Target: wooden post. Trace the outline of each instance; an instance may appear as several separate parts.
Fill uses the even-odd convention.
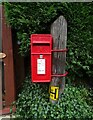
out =
[[[66,19],[62,16],[59,17],[59,18],[55,20],[53,24],[51,26],[51,33],[53,37],[53,49],[59,49],[57,50],[62,49],[66,49],[67,33],[67,24]],[[52,72],[56,74],[64,74],[65,72],[65,68],[66,56],[66,52],[54,52],[53,55],[53,68]],[[50,91],[51,91],[51,87],[54,86],[55,86],[55,90],[57,88],[59,88],[58,91],[58,96],[59,98],[62,93],[63,93],[65,86],[65,77],[52,77],[52,80],[50,84]],[[53,103],[55,103],[59,100],[57,99],[51,99],[51,98],[50,96],[50,101]],[[54,92],[53,89],[52,92]],[[51,97],[51,92],[50,94]]]

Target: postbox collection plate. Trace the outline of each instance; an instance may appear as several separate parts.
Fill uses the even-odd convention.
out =
[[[45,74],[45,65],[46,67],[45,63],[45,59],[37,59],[37,74],[42,74],[40,75]]]

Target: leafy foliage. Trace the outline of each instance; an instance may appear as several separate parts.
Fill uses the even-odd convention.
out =
[[[64,93],[61,97],[56,105],[51,104],[48,99],[49,99],[48,89],[48,85],[44,84],[40,84],[32,83],[31,84],[30,77],[27,77],[23,86],[23,88],[20,94],[19,95],[18,101],[16,103],[17,107],[16,114],[16,118],[21,118],[27,120],[29,117],[32,120],[47,119],[49,120],[54,119],[52,120],[61,119],[65,119],[69,118],[74,119],[86,119],[90,118],[93,119],[93,105],[89,103],[93,102],[91,97],[89,97],[89,91],[83,86],[74,87],[76,86],[70,86],[66,85],[66,87]]]
[[[70,74],[68,75],[72,76],[73,79],[75,75],[76,76],[81,77],[87,76],[91,78],[92,80],[93,76],[93,31],[93,3],[60,3],[62,2],[54,3],[52,2],[48,3],[42,2],[44,3],[34,2],[30,3],[5,3],[5,11],[7,20],[12,27],[12,28],[16,29],[17,33],[17,40],[20,41],[20,53],[23,55],[27,55],[29,50],[30,40],[30,35],[34,33],[49,33],[50,31],[50,27],[52,23],[58,16],[62,15],[67,19],[68,27],[68,39],[67,46],[69,49],[67,56],[67,64],[68,68],[67,68],[70,72]]]

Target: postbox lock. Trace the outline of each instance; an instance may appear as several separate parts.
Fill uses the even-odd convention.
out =
[[[43,55],[40,55],[41,60],[43,57]]]

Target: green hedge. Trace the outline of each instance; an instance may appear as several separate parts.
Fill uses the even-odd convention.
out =
[[[16,119],[21,118],[25,120],[29,119],[30,118],[32,120],[44,120],[42,119],[50,120],[54,120],[61,119],[61,120],[70,118],[74,120],[75,119],[85,120],[86,118],[87,120],[90,119],[88,118],[93,119],[93,107],[92,94],[90,91],[90,94],[88,89],[81,85],[76,87],[74,86],[68,86],[68,84],[66,84],[66,87],[64,93],[61,97],[56,105],[54,105],[49,102],[49,98],[48,89],[49,89],[48,84],[31,83],[31,81],[30,77],[27,77],[23,86],[22,90],[19,95],[19,97],[16,103],[17,107],[16,114]],[[91,91],[91,88],[90,90]]]
[[[5,7],[5,13],[7,20],[7,22],[11,25],[14,30],[15,28],[17,35],[17,41],[20,41],[20,47],[19,52],[20,50],[21,55],[27,55],[29,51],[30,37],[31,34],[36,33],[50,33],[50,26],[53,22],[58,16],[62,15],[66,18],[68,25],[68,39],[67,46],[69,50],[67,54],[67,68],[69,72],[70,77],[74,78],[74,76],[77,77],[90,77],[92,80],[93,76],[93,3],[81,3],[83,2],[77,3],[63,3],[59,2],[59,3],[52,2],[48,3],[42,2],[41,3],[37,2],[37,3],[32,2],[30,3],[4,3]]]

